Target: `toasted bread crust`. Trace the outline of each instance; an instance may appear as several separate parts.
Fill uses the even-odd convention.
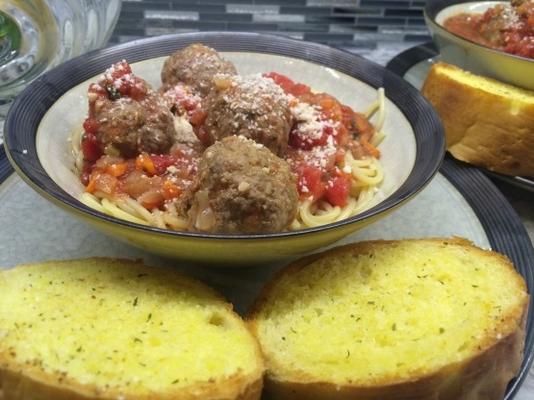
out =
[[[120,388],[115,389],[103,388],[94,385],[82,384],[71,378],[67,378],[60,374],[45,373],[35,366],[16,364],[10,355],[8,349],[3,348],[0,339],[0,400],[115,400],[120,399],[139,400],[260,400],[263,387],[263,376],[264,372],[261,352],[259,344],[255,345],[255,355],[258,360],[260,368],[247,374],[243,373],[210,382],[199,383],[165,392],[157,392],[149,394],[121,393]],[[139,261],[134,263],[132,260],[120,259],[93,258],[83,260],[49,261],[44,263],[20,265],[16,268],[37,268],[41,265],[50,264],[56,265],[74,262],[94,262],[105,261],[114,265],[126,268],[133,264],[144,265]],[[193,281],[193,278],[188,277],[171,268],[159,268]],[[219,300],[226,301],[220,294],[213,289],[208,290]],[[242,320],[232,309],[232,305],[228,302],[228,311],[232,313],[235,319]]]
[[[489,337],[480,339],[481,351],[473,357],[454,364],[448,365],[435,373],[403,379],[383,382],[367,386],[355,384],[341,385],[326,381],[315,381],[304,375],[298,377],[298,373],[291,377],[277,375],[277,367],[269,358],[264,350],[267,366],[264,387],[265,398],[275,400],[385,400],[405,399],[416,400],[502,400],[508,383],[516,374],[522,364],[529,297],[527,296],[523,304],[515,310],[510,318],[514,323],[515,329],[499,340]],[[383,241],[379,240],[346,245],[298,260],[282,269],[262,291],[250,309],[248,323],[253,333],[259,338],[257,318],[264,303],[269,300],[272,289],[283,276],[297,272],[316,260],[325,257],[333,257],[348,251],[359,254],[371,251],[377,246],[390,245],[399,241]],[[506,267],[516,271],[508,258],[500,254],[474,247],[470,241],[460,238],[431,238],[417,241],[455,244],[459,246],[466,247],[485,256],[498,257]],[[516,273],[517,285],[527,291],[525,283]]]
[[[491,93],[467,82],[473,79],[484,79],[487,84],[499,87],[507,92],[516,93],[521,90],[490,79],[476,77],[466,72],[462,72],[465,78],[461,83],[447,72],[461,70],[454,66],[438,62],[431,68],[422,90],[423,95],[427,98],[437,111],[444,125],[448,150],[456,159],[500,173],[515,176],[534,176],[534,92],[521,91],[521,96],[533,99],[529,102],[517,96]]]
[[[370,387],[340,386],[327,382],[300,383],[280,380],[268,374],[266,375],[265,386],[266,399],[283,400],[383,400],[407,399],[414,400],[502,400],[508,383],[515,375],[516,371],[520,368],[523,357],[523,349],[525,334],[526,312],[521,324],[516,331],[497,342],[494,346],[471,359],[448,367],[435,374],[410,381],[389,385]]]
[[[44,375],[37,377],[28,375],[23,372],[19,372],[14,368],[0,368],[0,400],[115,400],[122,398],[120,394],[102,396],[97,388],[71,382],[68,386],[58,383],[58,376]],[[185,390],[181,390],[173,393],[155,393],[151,395],[128,395],[127,400],[190,400],[208,399],[249,400],[258,400],[261,396],[263,385],[263,372],[252,376],[244,376],[219,382],[215,384],[193,386]]]

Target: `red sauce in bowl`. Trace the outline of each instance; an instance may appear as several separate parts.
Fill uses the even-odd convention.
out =
[[[455,15],[446,19],[443,24],[447,30],[479,44],[519,56],[534,59],[534,0],[513,0],[510,5],[500,4],[490,8],[485,13],[463,13]]]

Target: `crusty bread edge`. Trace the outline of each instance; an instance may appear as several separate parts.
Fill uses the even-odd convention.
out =
[[[349,400],[353,399],[364,400],[402,399],[409,398],[415,400],[434,400],[438,391],[440,400],[502,400],[508,382],[515,376],[521,365],[523,357],[529,299],[528,293],[521,307],[521,313],[516,329],[497,341],[491,338],[485,346],[481,346],[481,351],[469,359],[453,364],[433,373],[419,377],[415,380],[406,380],[368,387],[335,384],[330,382],[310,381],[305,377],[300,381],[282,380],[269,370],[269,361],[266,356],[267,369],[264,385],[265,398],[276,400]],[[268,299],[273,288],[283,276],[297,272],[319,259],[343,253],[349,251],[361,253],[371,249],[377,245],[391,245],[400,241],[374,240],[344,245],[302,258],[280,269],[262,290],[249,310],[247,321],[253,334],[259,339],[257,324],[255,320],[262,306]],[[517,272],[508,258],[499,253],[477,247],[470,241],[461,237],[445,238],[436,237],[423,239],[406,239],[402,241],[415,241],[445,243],[468,247],[485,254],[500,258],[506,267],[513,271],[519,286],[527,293],[527,288],[524,280]],[[489,374],[491,380],[486,379]]]
[[[17,370],[1,367],[0,372],[0,400],[115,400],[119,399],[138,400],[218,400],[222,398],[230,400],[260,400],[263,386],[263,371],[258,375],[244,375],[232,377],[223,381],[193,385],[180,389],[175,392],[157,393],[142,395],[123,395],[119,392],[102,394],[90,386],[77,384],[76,382],[69,382],[68,386],[61,386],[61,383],[57,383],[57,378],[47,374],[27,376]]]
[[[405,399],[418,400],[433,400],[438,398],[442,400],[502,400],[508,383],[515,375],[521,364],[525,330],[524,323],[517,330],[501,340],[493,346],[475,357],[458,364],[449,366],[434,374],[421,377],[415,380],[388,385],[371,387],[340,386],[327,382],[318,382],[306,383],[282,381],[267,375],[265,382],[265,399],[282,400],[383,400]]]
[[[6,357],[6,353],[0,352],[0,400],[115,400],[124,398],[120,391],[107,390],[105,394],[93,385],[83,385],[72,379],[66,379],[58,374],[48,374],[27,365],[15,365]],[[256,400],[260,399],[263,387],[264,364],[260,347],[258,341],[254,340],[256,357],[259,366],[258,370],[248,374],[237,374],[221,381],[200,383],[180,388],[176,392],[157,393],[142,395],[127,395],[128,400],[218,400],[223,398],[230,400]],[[250,332],[250,328],[233,309],[233,305],[226,300],[219,292],[197,279],[188,276],[177,270],[170,267],[153,267],[146,265],[140,260],[99,257],[87,258],[89,259],[53,260],[38,263],[28,263],[0,271],[0,284],[2,275],[16,268],[36,268],[42,265],[66,265],[77,262],[103,262],[126,268],[134,265],[170,273],[204,287],[217,299],[224,303],[234,318],[242,323]]]
[[[534,160],[532,147],[534,146],[534,117],[534,104],[519,102],[500,94],[492,93],[482,88],[459,82],[448,74],[449,71],[455,71],[487,82],[524,95],[534,97],[534,93],[485,77],[475,75],[454,65],[438,62],[432,66],[422,87],[421,92],[434,107],[438,113],[444,125],[448,150],[456,159],[500,173],[513,176],[534,176]],[[511,104],[522,104],[519,115],[510,114]]]

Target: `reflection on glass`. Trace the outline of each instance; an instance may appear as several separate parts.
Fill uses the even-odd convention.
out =
[[[11,101],[26,85],[46,70],[66,60],[101,46],[107,42],[118,17],[121,0],[0,0],[0,122],[3,121]]]

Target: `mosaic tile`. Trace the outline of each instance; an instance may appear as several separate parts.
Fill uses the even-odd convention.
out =
[[[147,10],[144,15],[145,19],[151,19],[176,20],[199,21],[199,13],[196,11],[159,11]]]
[[[121,14],[110,43],[117,43],[147,35],[152,36],[169,33],[213,30],[258,31],[326,43],[338,46],[361,48],[377,42],[389,43],[403,40],[410,43],[428,40],[429,34],[423,18],[422,10],[426,0],[123,0]]]

